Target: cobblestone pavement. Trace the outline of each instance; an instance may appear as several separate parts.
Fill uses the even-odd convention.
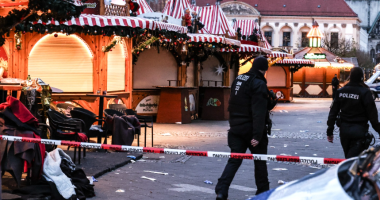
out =
[[[214,191],[215,185],[225,166],[227,159],[219,158],[192,157],[186,158],[174,155],[144,154],[143,160],[120,168],[99,178],[95,188],[97,195],[96,199],[108,200],[119,199],[156,199],[160,200],[175,199],[215,199]],[[273,112],[273,119],[274,123],[272,135],[269,140],[268,153],[274,155],[284,154],[298,156],[344,158],[340,144],[337,129],[334,144],[327,143],[325,134],[327,117],[331,101],[330,99],[295,99],[294,103],[280,103]],[[190,124],[177,125],[173,124],[154,124],[154,147],[228,152],[227,139],[228,121],[207,121],[197,120]],[[325,166],[304,165],[291,163],[277,162],[267,162],[271,189],[279,186],[278,181],[291,181],[315,172]],[[252,161],[244,160],[230,188],[229,195],[229,200],[242,200],[254,195],[256,189],[254,177],[254,166]],[[155,174],[145,171],[152,171],[168,173],[168,175]],[[147,135],[147,145],[151,144],[151,134]],[[141,178],[143,176],[156,179],[155,181]],[[286,168],[282,171],[275,171],[274,168]],[[204,183],[205,179],[211,181],[212,185]]]

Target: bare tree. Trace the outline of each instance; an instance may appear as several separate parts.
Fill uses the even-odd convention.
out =
[[[369,53],[361,50],[356,50],[355,53],[355,55],[357,58],[359,66],[367,69],[373,69],[375,65],[372,60]]]
[[[343,57],[354,57],[355,55],[354,50],[356,50],[356,43],[353,38],[351,39],[352,40],[344,38],[340,33],[339,35],[337,39],[338,40],[333,40],[331,36],[331,33],[327,33],[325,32],[324,36],[325,36],[322,40],[322,47],[335,54],[338,56]]]

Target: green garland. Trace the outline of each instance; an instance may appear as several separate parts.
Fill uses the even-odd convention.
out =
[[[137,55],[142,51],[148,47],[146,46],[149,46],[153,44],[154,43],[159,40],[159,38],[152,36],[151,38],[142,43],[137,47],[133,49],[133,54],[136,55]]]
[[[116,44],[120,42],[121,40],[122,39],[118,36],[116,36],[108,46],[103,46],[102,50],[103,52],[107,52],[112,51],[112,48],[114,48]]]
[[[81,13],[87,6],[76,6],[73,4],[74,0],[43,0],[45,1],[37,0],[29,0],[28,7],[20,10],[14,9],[10,11],[8,15],[4,17],[0,16],[0,47],[4,44],[5,40],[4,35],[8,33],[14,27],[22,22],[26,23],[30,23],[34,21],[42,20],[44,23],[53,18],[58,21],[65,21],[71,19],[73,16],[78,18]],[[87,0],[82,0],[83,3]],[[40,15],[37,13],[43,13]],[[22,29],[18,31],[23,31]]]

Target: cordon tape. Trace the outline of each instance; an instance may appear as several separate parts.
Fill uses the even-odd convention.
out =
[[[100,149],[121,151],[125,151],[139,153],[154,153],[159,154],[182,155],[186,155],[207,157],[224,158],[245,159],[267,161],[274,161],[291,162],[309,164],[337,164],[345,160],[345,159],[330,158],[312,157],[293,156],[275,155],[254,154],[238,153],[215,152],[213,151],[195,151],[189,150],[169,149],[163,148],[141,147],[118,145],[101,144],[95,143],[78,142],[55,140],[34,138],[13,136],[0,135],[0,140],[12,141],[17,142],[21,142],[40,143],[50,145],[60,145],[78,147],[96,149]]]

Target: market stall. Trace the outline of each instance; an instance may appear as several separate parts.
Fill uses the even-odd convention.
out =
[[[318,23],[316,21],[313,26],[313,29],[309,32],[308,36],[310,40],[310,46],[294,54],[296,59],[304,59],[313,61],[316,65],[312,68],[304,68],[294,73],[294,77],[293,94],[297,96],[306,97],[328,97],[332,95],[332,88],[331,83],[333,76],[337,75],[341,82],[346,81],[341,79],[341,75],[349,73],[349,71],[354,65],[335,55],[329,51],[321,47],[321,40],[323,36],[319,29]]]
[[[99,105],[99,99],[85,94],[100,94],[107,93],[118,97],[114,99],[108,99],[103,103],[107,106],[108,101],[124,103],[128,108],[132,107],[132,56],[140,51],[133,52],[137,45],[132,41],[148,41],[155,37],[175,41],[186,36],[187,28],[140,18],[121,16],[105,16],[82,14],[77,18],[64,22],[53,21],[45,22],[39,21],[32,24],[21,24],[16,27],[16,32],[11,33],[6,39],[4,47],[8,52],[14,52],[9,58],[9,73],[11,77],[26,78],[29,74],[33,78],[41,78],[52,86],[62,89],[64,93],[53,95],[54,101],[68,102],[74,102],[85,108],[97,113]],[[16,37],[21,39],[21,48],[13,43]]]

